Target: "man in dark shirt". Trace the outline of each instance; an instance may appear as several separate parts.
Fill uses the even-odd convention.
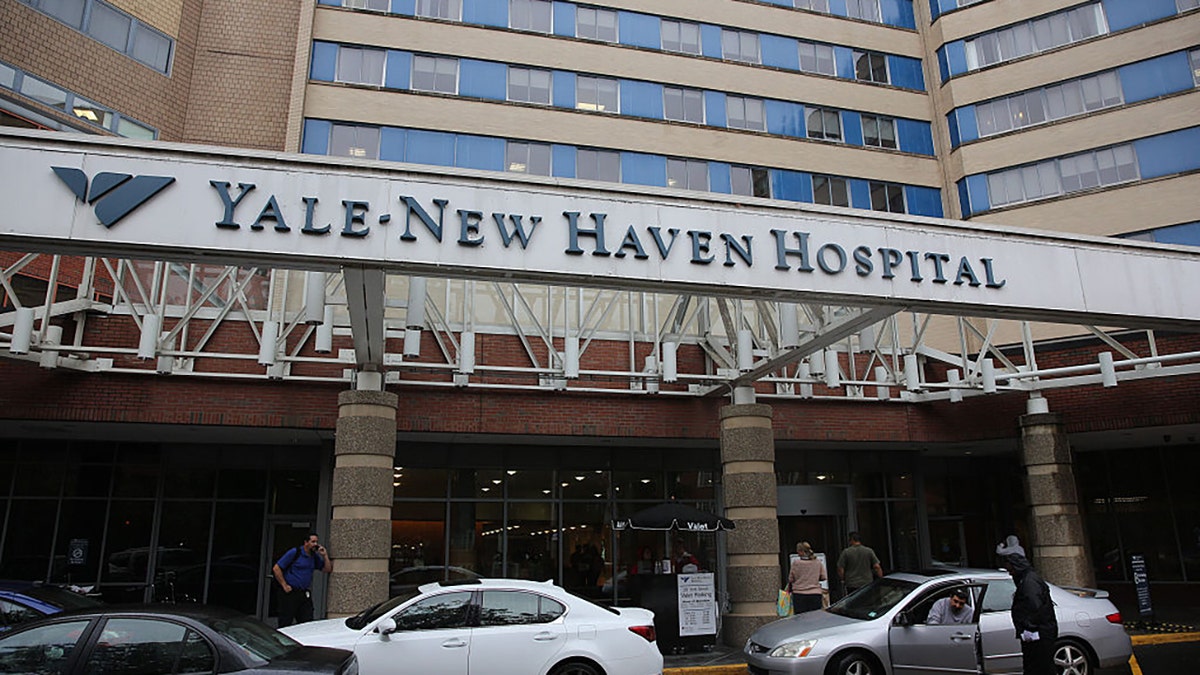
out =
[[[873,576],[882,578],[883,574],[879,559],[871,548],[863,545],[858,532],[852,532],[848,534],[849,544],[840,554],[837,563],[837,568],[839,579],[844,585],[846,596],[871,582]]]
[[[1008,570],[1016,585],[1012,603],[1011,616],[1017,638],[1021,641],[1023,661],[1023,674],[1028,675],[1055,675],[1054,644],[1058,634],[1056,615],[1048,584],[1039,576],[1027,559],[1017,537],[1011,535],[995,549],[1003,567]]]
[[[272,572],[281,590],[278,601],[278,626],[283,627],[312,620],[314,611],[311,596],[311,588],[314,571],[318,569],[326,573],[332,572],[332,561],[325,547],[319,544],[319,536],[314,533],[308,536],[300,546],[290,549],[282,555],[272,568]]]

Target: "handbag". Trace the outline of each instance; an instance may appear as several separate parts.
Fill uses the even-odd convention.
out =
[[[781,589],[778,591],[777,606],[777,614],[781,617],[791,616],[793,613],[792,594],[786,589]]]

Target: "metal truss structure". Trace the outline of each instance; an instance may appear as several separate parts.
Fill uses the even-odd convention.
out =
[[[343,382],[350,386],[376,385],[540,390],[662,396],[725,396],[752,386],[759,398],[923,402],[1020,391],[1035,397],[1043,390],[1200,373],[1198,340],[1160,339],[1153,330],[1057,324],[910,312],[891,308],[837,306],[460,279],[438,279],[388,275],[379,270],[345,269],[342,274],[29,253],[0,270],[0,285],[8,302],[0,314],[0,357],[35,362],[46,368],[153,376]],[[476,339],[486,334],[508,336],[520,343],[519,356],[503,363],[476,364]],[[213,337],[231,323],[254,336],[234,347]],[[17,289],[16,279],[29,278],[33,269],[43,270],[44,296]],[[1100,350],[1063,350],[1062,339],[1083,337],[1101,345]],[[587,370],[588,350],[606,344],[606,368]],[[680,345],[697,346],[704,358],[678,359]],[[122,331],[95,331],[96,322],[124,322]],[[99,341],[97,334],[130,336],[125,344]],[[1089,361],[1064,362],[1064,353],[1087,352]],[[353,349],[334,349],[335,336],[352,340]],[[196,367],[200,363],[240,362],[240,367]],[[422,351],[422,335],[431,338],[437,352]],[[1053,366],[1039,367],[1039,357],[1051,351]],[[612,359],[614,345],[628,357]]]

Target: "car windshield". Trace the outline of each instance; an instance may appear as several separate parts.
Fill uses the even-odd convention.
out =
[[[419,595],[419,590],[412,589],[383,602],[367,608],[358,614],[346,619],[345,624],[349,628],[357,630],[362,628],[394,610],[395,608]]]
[[[857,619],[870,620],[877,618],[891,609],[916,589],[919,584],[892,578],[878,579],[831,606],[829,612]]]
[[[64,610],[92,608],[102,604],[99,600],[67,589],[50,586],[34,586],[21,592],[30,597],[58,607]]]
[[[206,622],[211,628],[242,648],[249,655],[268,662],[285,656],[302,645],[297,641],[251,617],[211,619]]]

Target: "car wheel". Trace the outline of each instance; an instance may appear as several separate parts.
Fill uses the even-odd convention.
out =
[[[1063,641],[1056,644],[1054,655],[1055,670],[1058,675],[1092,675],[1091,666],[1086,652],[1079,644],[1068,641]]]
[[[841,656],[838,660],[832,672],[835,675],[882,675],[881,670],[876,667],[875,662],[870,656],[863,652],[851,652]]]
[[[582,661],[575,661],[560,664],[550,671],[550,675],[603,675],[601,669],[590,663]]]

